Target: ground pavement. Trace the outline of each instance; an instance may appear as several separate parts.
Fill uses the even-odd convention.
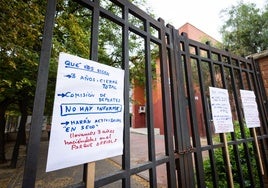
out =
[[[44,134],[40,145],[40,153],[37,170],[35,188],[58,188],[69,187],[74,184],[81,183],[83,174],[83,165],[68,168],[46,173],[45,169],[47,157],[48,143],[47,139]],[[24,164],[25,160],[26,152],[26,147],[21,145],[19,154],[20,153],[16,169],[10,169],[9,166],[13,148],[15,142],[8,142],[6,145],[6,157],[8,162],[4,164],[0,164],[0,188],[20,188],[22,184]],[[130,137],[131,141],[131,166],[134,166],[144,162],[144,161],[148,160],[148,154],[146,146],[147,140],[147,136],[141,132],[137,133],[138,132],[132,132]],[[109,173],[115,171],[119,170],[121,165],[121,157],[113,157],[115,158],[106,159],[96,162],[96,170],[95,174],[96,178],[104,176]],[[148,181],[149,177],[148,172],[143,172],[132,177],[131,183],[131,187],[138,188],[149,187]],[[166,187],[166,178],[165,167],[166,166],[162,165],[157,168],[157,180],[160,187]],[[163,136],[156,135],[156,156],[164,154],[164,143]],[[105,188],[116,188],[121,187],[121,182],[117,182],[110,185],[105,186]]]

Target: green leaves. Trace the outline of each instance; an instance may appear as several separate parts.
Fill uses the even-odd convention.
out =
[[[38,67],[44,23],[44,17],[47,3],[46,1],[30,0],[29,1],[1,0],[0,23],[0,92],[0,99],[2,100],[7,96],[14,99],[13,102],[15,103],[25,97],[29,100],[29,104],[32,104],[33,98],[35,91]],[[53,35],[53,42],[52,55],[50,61],[50,70],[48,83],[47,100],[46,106],[51,109],[46,109],[47,114],[51,112],[53,102],[56,77],[58,56],[60,52],[70,53],[85,58],[89,58],[90,54],[90,46],[92,26],[92,11],[87,8],[80,5],[74,1],[68,0],[58,0],[55,18],[55,23]],[[122,26],[104,17],[100,17],[98,32],[99,30],[98,41],[98,62],[121,68],[123,60],[123,35]],[[134,68],[130,72],[132,79],[137,80],[143,84],[145,81],[145,60],[144,39],[139,36],[131,35],[129,38],[129,46],[130,60]],[[119,17],[122,17],[122,8],[119,3],[108,0],[102,1],[101,6]],[[143,23],[134,17],[129,22],[134,25]],[[143,6],[145,1],[143,0],[134,0],[135,3]],[[155,57],[152,61],[152,69],[155,70]],[[151,55],[155,50],[151,49]],[[138,36],[140,41],[136,41]]]
[[[39,58],[44,17],[45,5],[46,2],[40,2],[36,0],[26,1],[13,1],[1,0],[0,25],[0,80],[1,78],[0,87],[0,101],[5,100],[5,98],[12,98],[13,104],[18,104],[18,100],[23,100],[29,104],[32,104],[35,89],[37,74],[37,66]]]
[[[245,4],[241,2],[237,5],[229,8],[222,11],[223,17],[224,15],[226,19],[225,23],[221,28],[221,32],[223,36],[223,42],[225,47],[238,55],[249,55],[267,49],[268,45],[267,40],[268,33],[267,31],[267,27],[263,27],[268,25],[268,16],[267,10],[263,11],[257,8],[255,4],[251,3]]]
[[[260,186],[260,180],[258,175],[257,162],[253,146],[253,142],[242,143],[237,145],[240,166],[243,177],[245,187],[250,187],[254,186],[256,187]],[[226,165],[224,161],[224,154],[222,148],[214,149],[214,155],[216,166],[215,166],[217,174],[219,187],[228,187],[226,179],[227,177]],[[233,145],[228,146],[229,154],[230,162],[231,160],[233,179],[234,183],[234,187],[240,187],[241,180],[242,180],[239,174],[240,169],[239,169],[236,158],[236,153]],[[234,121],[235,135],[236,140],[242,139],[242,134],[247,139],[251,138],[250,130],[246,126],[245,124],[241,125],[238,121]],[[213,187],[212,177],[211,175],[213,172],[210,164],[211,160],[206,158],[203,163],[204,165],[205,176],[206,186],[209,187]],[[232,141],[233,139],[231,133],[227,133],[227,141]],[[253,176],[255,183],[254,185],[251,184],[250,179],[251,174]],[[219,137],[216,137],[215,142],[220,142]],[[249,170],[249,165],[253,166],[250,172]]]

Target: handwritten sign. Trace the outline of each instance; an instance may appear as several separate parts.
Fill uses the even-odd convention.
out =
[[[64,53],[60,53],[54,105],[50,140],[49,145],[48,157],[46,171],[51,171],[81,164],[115,156],[122,155],[123,147],[123,110],[124,112],[123,99],[124,71],[120,69],[112,67]]]
[[[253,91],[245,90],[240,90],[241,97],[244,114],[246,124],[248,128],[259,127],[260,127],[260,125],[259,114],[255,95]]]
[[[214,123],[215,133],[221,133],[232,132],[234,131],[233,126],[231,109],[230,107],[228,91],[225,89],[217,88],[213,87],[209,87],[210,95],[211,106],[213,122]]]

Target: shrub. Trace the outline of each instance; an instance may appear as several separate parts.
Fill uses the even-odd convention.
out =
[[[240,187],[241,181],[243,180],[246,187],[255,187],[260,184],[258,174],[255,154],[253,146],[253,141],[251,142],[247,142],[243,144],[238,144],[238,150],[242,173],[243,179],[239,176],[239,171],[235,156],[234,147],[230,146],[228,147],[230,160],[231,162],[233,179],[234,183],[234,187]],[[219,187],[227,187],[227,168],[225,164],[224,159],[222,148],[214,149],[214,155],[216,166],[216,172],[218,177],[218,181]],[[204,161],[204,166],[206,186],[209,187],[213,187],[212,174],[211,162],[209,158]],[[235,132],[234,130],[236,140],[243,139],[241,132],[241,128],[244,128],[244,137],[250,138],[250,130],[244,125],[240,126],[239,122],[235,120],[234,124]],[[251,172],[256,185],[251,185],[250,176]],[[228,141],[232,140],[232,136],[230,132],[226,135]],[[247,163],[246,146],[248,149],[249,155],[250,157]],[[248,162],[250,163],[252,171],[249,171]],[[219,142],[219,137],[215,137],[215,142]]]

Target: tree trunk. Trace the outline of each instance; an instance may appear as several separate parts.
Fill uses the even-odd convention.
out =
[[[6,98],[5,100],[4,98],[4,100],[0,102],[0,164],[6,162],[5,151],[5,123],[6,125],[5,113],[7,108],[10,103],[10,100]]]
[[[25,146],[26,142],[26,138],[25,127],[27,120],[28,113],[27,110],[27,106],[25,102],[20,100],[19,105],[21,113],[21,119],[17,136],[13,151],[12,156],[10,167],[12,168],[16,168],[19,152],[20,145],[24,144]]]

